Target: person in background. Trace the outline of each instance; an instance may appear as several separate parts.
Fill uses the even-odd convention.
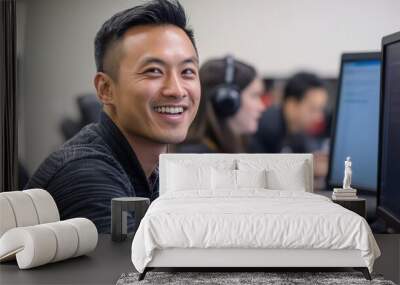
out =
[[[25,188],[42,188],[47,190],[53,197],[60,212],[61,219],[84,217],[93,221],[100,233],[110,232],[111,200],[116,197],[133,196],[147,197],[152,201],[158,197],[158,164],[159,154],[167,152],[167,145],[183,142],[197,111],[201,95],[200,88],[198,57],[192,30],[188,28],[184,9],[179,3],[162,0],[156,0],[119,12],[104,23],[95,37],[95,58],[97,70],[94,80],[97,95],[102,104],[99,122],[88,125],[54,152],[42,163]],[[133,220],[128,218],[129,228],[133,227]]]
[[[324,119],[326,106],[328,101],[328,94],[323,82],[319,77],[314,74],[305,72],[301,72],[294,75],[288,80],[283,93],[282,103],[279,105],[272,106],[263,113],[258,130],[251,140],[250,147],[251,152],[266,153],[304,153],[312,151],[308,148],[307,141],[307,137],[310,130],[311,130]]]
[[[261,99],[264,89],[262,80],[259,78],[255,68],[241,61],[234,59],[231,55],[224,58],[209,60],[203,64],[200,70],[200,77],[202,92],[198,113],[189,131],[187,138],[184,143],[177,146],[174,151],[188,153],[234,153],[245,152],[246,148],[246,136],[250,135],[255,133],[258,127],[258,121],[264,109]]]
[[[316,151],[312,147],[312,130],[316,128],[325,118],[325,112],[328,101],[328,93],[322,80],[316,74],[305,72],[299,72],[294,75],[288,80],[283,92],[282,103],[269,108],[263,113],[258,130],[254,136],[250,139],[249,148],[249,152],[260,153],[314,153],[314,169],[315,177],[322,177],[326,176],[328,165],[328,158],[326,152]]]

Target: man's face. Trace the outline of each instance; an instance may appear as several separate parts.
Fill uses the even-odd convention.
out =
[[[299,127],[302,131],[306,131],[310,129],[320,122],[324,119],[324,111],[325,111],[328,99],[328,95],[326,90],[322,88],[313,88],[308,90],[304,96],[302,100],[297,103],[297,107],[298,113],[297,122],[299,123]]]
[[[189,127],[194,118],[198,108],[201,92],[198,71],[198,61],[197,54],[190,40],[183,30],[170,25],[162,26],[143,26],[132,28],[124,34],[121,45],[121,54],[117,77],[114,81],[114,97],[112,103],[118,123],[128,135],[138,136],[156,143],[167,144],[179,143],[185,139]]]

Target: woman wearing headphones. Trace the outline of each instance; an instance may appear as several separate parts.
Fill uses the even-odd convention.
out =
[[[246,136],[255,133],[258,127],[258,121],[264,109],[261,99],[263,92],[263,84],[254,67],[240,61],[236,60],[231,56],[224,57],[226,58],[210,60],[203,64],[200,70],[200,75],[202,94],[198,112],[196,117],[189,130],[188,136],[184,143],[176,147],[176,152],[193,153],[205,153],[210,152],[233,153],[246,152]]]

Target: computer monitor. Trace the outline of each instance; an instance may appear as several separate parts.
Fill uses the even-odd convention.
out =
[[[379,143],[380,151],[379,162],[380,170],[378,179],[379,183],[377,205],[377,215],[383,218],[387,222],[387,226],[400,232],[400,32],[382,38],[382,67],[381,72],[382,76],[381,97],[381,108],[380,139]]]
[[[352,161],[352,182],[351,186],[361,191],[376,191],[377,187],[378,167],[379,121],[380,87],[380,72],[381,64],[379,52],[369,52],[367,53],[347,53],[342,55],[335,111],[333,121],[328,176],[327,182],[330,187],[342,187],[344,174],[344,164],[346,157],[350,156]]]

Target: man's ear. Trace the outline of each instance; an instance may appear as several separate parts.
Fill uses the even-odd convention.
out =
[[[95,89],[96,87],[97,95],[98,99],[105,105],[113,105],[115,92],[114,83],[111,77],[108,75],[102,72],[97,72],[94,79]]]

